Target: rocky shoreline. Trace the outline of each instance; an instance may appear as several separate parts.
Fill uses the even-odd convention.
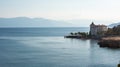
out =
[[[100,47],[104,47],[115,48],[120,48],[120,36],[118,37],[119,36],[115,37],[105,37],[100,40],[99,41],[98,43]]]
[[[107,37],[104,37],[100,39],[96,38],[87,37],[77,36],[78,35],[74,36],[76,35],[72,36],[74,35],[70,35],[68,36],[63,36],[66,38],[70,38],[83,39],[97,39],[98,41],[98,45],[101,47],[116,48],[120,48],[120,36],[110,37],[111,36]]]
[[[120,67],[120,63],[119,62],[118,67]]]

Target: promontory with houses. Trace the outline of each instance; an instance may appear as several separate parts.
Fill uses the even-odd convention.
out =
[[[75,38],[82,39],[80,38],[85,39],[98,39],[99,42],[98,43],[100,46],[101,47],[118,48],[120,48],[120,25],[116,26],[112,27],[114,28],[109,28],[108,26],[101,24],[103,25],[98,24],[100,25],[96,25],[93,21],[90,25],[90,29],[89,33],[87,32],[82,32],[72,33],[71,31],[70,35],[64,37],[69,38]]]

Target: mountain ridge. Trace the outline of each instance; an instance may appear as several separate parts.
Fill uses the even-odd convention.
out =
[[[82,20],[84,19],[76,20],[70,20],[64,21],[54,20],[43,18],[36,18],[22,17],[15,17],[11,18],[0,18],[0,27],[89,27],[89,24],[91,24],[91,20]],[[116,23],[113,23],[108,25],[107,26],[111,28],[115,26],[120,25],[120,22]],[[108,21],[106,21],[94,20],[96,24],[100,24],[102,21],[102,23],[106,23],[107,25],[108,22],[111,23]]]
[[[67,22],[61,21],[52,20],[43,18],[35,18],[21,17],[16,17],[12,18],[0,18],[0,27],[71,27],[75,25],[72,24]]]
[[[109,25],[108,26],[108,27],[113,28],[115,26],[116,26],[120,25],[120,22],[116,22],[118,23],[113,23]]]

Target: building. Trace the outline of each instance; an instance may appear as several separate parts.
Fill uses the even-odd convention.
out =
[[[103,36],[104,34],[108,29],[106,25],[95,25],[93,21],[90,26],[90,35],[93,36]]]

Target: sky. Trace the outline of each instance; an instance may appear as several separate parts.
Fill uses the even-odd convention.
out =
[[[20,16],[35,18],[44,18],[58,20],[84,20],[82,19],[86,20],[86,19],[90,20],[94,20],[107,21],[116,22],[120,21],[120,0],[0,0],[0,17],[8,18],[13,17],[22,17]]]

